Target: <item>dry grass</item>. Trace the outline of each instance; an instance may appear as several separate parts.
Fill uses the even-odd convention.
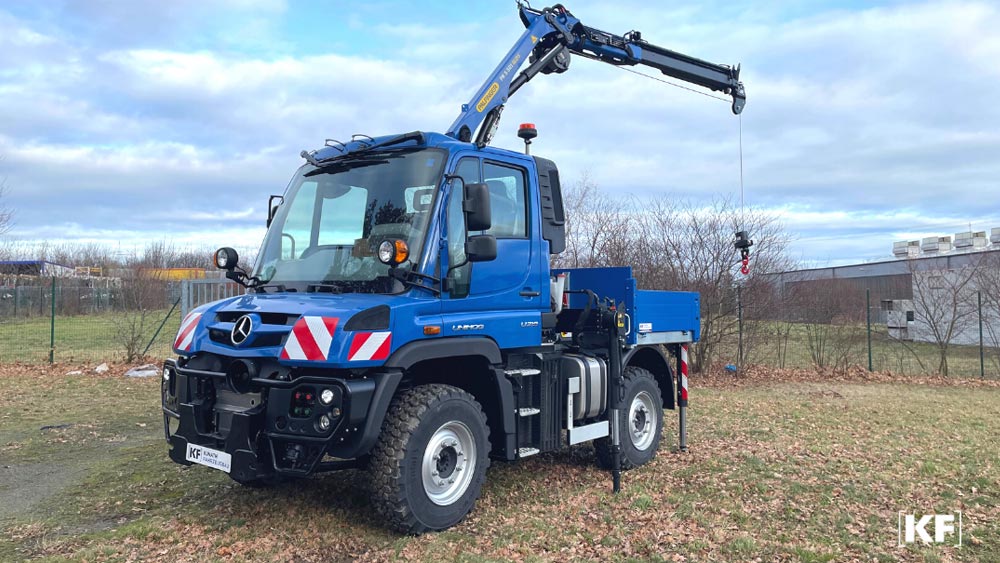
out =
[[[693,382],[689,454],[675,454],[676,418],[668,411],[668,438],[654,463],[626,474],[623,493],[611,496],[609,475],[596,469],[588,446],[512,464],[495,463],[474,514],[450,532],[404,538],[384,530],[367,501],[364,476],[357,471],[326,475],[265,490],[243,489],[218,472],[203,467],[183,468],[168,462],[161,432],[156,381],[122,379],[118,368],[108,376],[64,376],[69,366],[0,368],[0,559],[204,561],[456,560],[469,561],[539,560],[788,561],[1000,560],[1000,386],[986,384],[954,385],[937,380],[830,381],[801,372],[785,372],[780,383],[761,371],[741,383],[719,378]],[[897,511],[901,510],[924,513],[964,510],[964,547],[897,547]],[[72,425],[42,431],[41,426]]]

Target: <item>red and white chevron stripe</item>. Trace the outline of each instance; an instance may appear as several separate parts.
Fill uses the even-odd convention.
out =
[[[391,332],[373,332],[357,333],[353,338],[350,348],[348,358],[349,361],[359,361],[382,360],[388,358],[391,347]]]
[[[323,361],[327,360],[334,333],[339,320],[333,317],[303,316],[295,324],[290,332],[280,356],[283,359],[298,360]]]
[[[193,342],[194,330],[203,314],[192,312],[185,316],[178,331],[173,347],[177,350],[184,351],[189,351]]]
[[[686,402],[688,399],[688,345],[681,345],[681,361],[680,365],[681,369],[680,380],[680,400]]]

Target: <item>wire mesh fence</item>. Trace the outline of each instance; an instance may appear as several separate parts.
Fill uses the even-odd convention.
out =
[[[917,287],[897,300],[852,285],[829,282],[819,284],[743,287],[720,292],[702,291],[702,341],[692,348],[693,365],[723,364],[732,367],[749,365],[841,371],[857,367],[912,375],[943,374],[952,376],[1000,378],[1000,303],[986,290],[974,288],[948,293],[941,282],[925,295]],[[203,303],[241,294],[243,289],[225,280],[160,281],[155,279],[49,278],[19,276],[0,280],[0,362],[99,362],[168,356],[183,313]]]
[[[731,312],[733,331],[719,338],[715,359],[735,366],[755,364],[781,368],[821,369],[837,372],[859,367],[876,371],[888,371],[900,374],[1000,378],[1000,307],[980,289],[972,287],[950,294],[942,289],[922,294],[917,288],[897,299],[880,298],[869,289],[860,289],[855,285],[828,280],[798,287],[791,286],[760,288],[750,291],[733,290]]]
[[[119,360],[133,360],[145,355],[164,356],[170,353],[171,339],[179,325],[177,306],[180,295],[180,283],[147,279],[53,278],[19,276],[0,281],[0,362],[103,362]]]

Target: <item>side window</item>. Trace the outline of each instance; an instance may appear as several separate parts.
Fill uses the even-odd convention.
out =
[[[486,162],[483,166],[483,176],[490,192],[492,215],[492,227],[485,234],[491,234],[499,238],[527,238],[527,221],[525,187],[525,174],[522,169]]]
[[[298,195],[292,203],[285,221],[282,236],[282,247],[281,258],[287,260],[298,259],[303,250],[309,247],[316,196],[317,182],[307,182],[302,184]]]
[[[448,204],[447,232],[448,242],[448,256],[449,270],[447,276],[449,293],[452,298],[460,298],[468,295],[471,281],[471,264],[467,260],[465,249],[465,243],[467,235],[463,206],[464,194],[462,188],[462,182],[454,181],[451,187],[451,193]],[[479,158],[462,158],[456,168],[455,174],[462,177],[464,182],[469,183],[480,182]]]

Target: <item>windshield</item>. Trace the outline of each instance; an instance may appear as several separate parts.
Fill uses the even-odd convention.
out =
[[[442,175],[446,153],[436,149],[410,149],[350,155],[322,168],[304,165],[293,179],[264,240],[253,275],[260,279],[260,285],[283,286],[289,290],[318,290],[387,293],[403,288],[388,275],[389,267],[377,260],[376,251],[381,242],[388,239],[403,239],[410,249],[410,260],[399,267],[408,268],[419,258],[437,187]]]

